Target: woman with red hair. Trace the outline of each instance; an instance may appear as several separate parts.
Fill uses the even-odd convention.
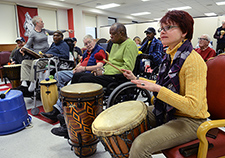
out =
[[[148,118],[150,125],[150,130],[147,131],[138,136],[134,141],[131,147],[129,158],[150,158],[152,153],[166,149],[188,142],[197,138],[197,130],[200,124],[204,122],[211,115],[207,112],[206,87],[206,81],[207,67],[204,61],[198,53],[194,51],[191,42],[193,31],[193,26],[194,22],[192,17],[187,12],[174,10],[167,12],[165,16],[160,21],[161,28],[159,30],[162,43],[168,46],[165,56],[160,67],[159,74],[156,83],[142,78],[137,79],[132,73],[131,71],[125,70],[124,75],[139,87],[146,89],[153,92],[155,97],[154,106],[148,106]]]

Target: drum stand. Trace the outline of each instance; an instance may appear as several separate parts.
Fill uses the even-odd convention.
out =
[[[79,150],[79,153],[80,155],[75,154],[81,158],[86,157],[88,157],[94,154],[96,151],[95,152],[90,154],[90,155],[83,156],[82,154],[82,150],[85,146],[86,147],[92,146],[98,143],[100,141],[97,139],[91,143],[86,145],[82,145],[82,138],[81,133],[79,133],[77,134],[78,138],[78,142],[79,140],[78,144],[72,143],[70,139],[68,139],[69,146],[70,144],[71,146],[71,151],[73,151],[73,147],[76,148],[80,149]]]
[[[34,93],[34,107],[35,108],[31,109],[31,113],[34,115],[37,115],[39,112],[39,107],[38,109],[36,103],[37,105],[36,97],[37,99],[37,91],[41,90],[40,89],[38,86],[38,88],[36,87],[37,81],[37,73],[42,72],[47,70],[47,76],[51,75],[50,74],[50,69],[54,69],[55,68],[57,75],[57,79],[58,77],[58,70],[57,66],[59,62],[59,59],[57,57],[54,57],[50,58],[40,58],[35,62],[34,69],[34,79],[35,83],[34,84],[35,88]],[[37,63],[41,61],[45,61],[47,60],[48,62],[48,67],[46,68],[41,69],[37,71]],[[50,67],[50,62],[53,61],[55,65],[55,67],[53,68]]]

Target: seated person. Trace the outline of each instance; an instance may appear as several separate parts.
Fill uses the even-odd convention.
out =
[[[26,44],[25,39],[22,37],[18,37],[16,40],[17,45],[15,49],[13,49],[10,55],[9,59],[12,64],[13,60],[13,59],[12,59],[16,51],[21,48]],[[19,64],[22,62],[19,62],[21,58],[19,57],[18,57],[18,61],[15,61],[17,58],[15,60],[14,58],[14,63]]]
[[[55,74],[55,78],[58,80],[59,84],[59,89],[61,89],[66,83],[70,81],[75,73],[79,73],[79,74],[83,75],[87,73],[91,73],[91,72],[96,70],[97,68],[101,68],[104,64],[105,63],[102,59],[101,61],[95,59],[94,56],[96,53],[100,53],[106,60],[106,54],[103,48],[98,45],[97,45],[95,41],[91,35],[86,35],[83,39],[84,45],[88,46],[87,47],[87,49],[84,53],[80,63],[76,66],[73,70],[63,71],[58,72],[58,77],[57,79],[57,74]],[[60,99],[58,99],[57,103],[53,106],[54,108],[54,110],[50,112],[46,113],[42,112],[41,115],[45,117],[54,121],[58,121],[57,116],[59,113],[63,113],[63,108]]]
[[[204,60],[205,61],[206,61],[210,58],[216,56],[216,54],[215,50],[209,47],[210,39],[209,35],[205,34],[203,34],[199,39],[199,48],[195,49],[195,51],[199,53],[202,57]]]
[[[169,46],[166,52],[166,55],[160,66],[160,71],[156,83],[153,83],[153,81],[142,78],[137,79],[130,70],[124,70],[124,75],[139,87],[153,92],[155,98],[153,106],[148,106],[148,118],[150,130],[146,131],[137,137],[132,144],[129,154],[129,158],[141,158],[146,157],[151,158],[153,153],[180,145],[188,142],[197,138],[197,130],[200,125],[207,120],[210,115],[207,110],[208,109],[206,95],[206,83],[207,67],[204,61],[193,48],[191,42],[193,31],[194,20],[187,12],[183,11],[174,10],[166,13],[166,14],[160,21],[161,27],[159,30],[162,43]]]
[[[146,66],[150,66],[153,70],[155,67],[160,65],[162,61],[163,51],[163,46],[160,40],[159,40],[154,37],[156,34],[156,32],[154,28],[153,27],[149,27],[148,29],[143,32],[146,33],[146,39],[145,41],[139,50],[139,55],[141,51],[143,53],[141,54],[146,54],[150,55],[150,59],[142,59],[141,66],[137,66],[137,67],[146,68]],[[145,63],[150,63],[150,65],[148,64]],[[141,71],[144,71],[142,68]]]
[[[79,63],[80,61],[82,56],[82,52],[80,48],[76,46],[77,40],[74,36],[72,39],[74,44],[74,53],[76,53],[76,63]],[[74,55],[75,57],[75,54]]]
[[[138,54],[138,49],[135,43],[132,39],[128,38],[126,33],[126,29],[124,25],[119,23],[116,23],[111,26],[110,30],[111,40],[113,43],[111,51],[108,58],[110,63],[117,66],[120,69],[125,69],[133,71],[132,70],[134,69],[136,58]],[[115,69],[115,68],[108,64],[107,63],[104,67],[104,71],[102,75],[102,69],[101,69],[96,73],[100,76],[96,76],[92,73],[74,73],[72,81],[72,83],[89,82],[93,83],[97,83],[105,87],[112,82],[115,82],[120,83],[128,81],[119,70]],[[59,136],[64,136],[66,139],[68,136],[67,128],[63,117],[59,113],[58,118],[61,123],[65,123],[61,127],[52,129],[52,133],[53,133]],[[86,44],[87,48],[90,47],[91,43],[87,42]],[[85,69],[89,70],[88,67]]]
[[[136,36],[132,39],[135,41],[135,42],[138,48],[141,47],[141,41],[140,37]]]
[[[22,61],[21,70],[21,80],[22,82],[20,88],[19,86],[19,90],[21,90],[26,93],[28,93],[27,90],[30,92],[34,91],[34,68],[33,68],[35,63],[37,60],[37,59],[35,60],[24,60]],[[55,31],[53,35],[53,39],[54,41],[48,50],[44,55],[49,56],[57,56],[57,57],[65,59],[69,59],[69,48],[68,44],[64,41],[63,40],[63,35],[61,31]],[[47,65],[47,61],[41,61],[37,63],[37,71],[42,68],[43,68]],[[28,86],[27,81],[31,82],[30,83],[29,89]],[[24,95],[26,95],[25,93]]]

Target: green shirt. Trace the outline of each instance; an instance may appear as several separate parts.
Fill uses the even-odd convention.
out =
[[[134,41],[129,38],[127,40],[120,44],[113,44],[112,48],[109,55],[109,62],[111,63],[120,69],[125,69],[133,71],[135,65],[137,54],[138,56],[138,49]],[[104,67],[105,70],[104,75],[110,75],[121,74],[121,72],[110,65],[108,64],[107,63]]]

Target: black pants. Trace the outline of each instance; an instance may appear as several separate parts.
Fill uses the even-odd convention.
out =
[[[113,82],[117,82],[119,84],[123,83],[127,81],[129,81],[122,75],[124,74],[108,75],[94,76],[94,74],[90,73],[86,73],[82,72],[80,73],[75,73],[73,76],[71,84],[72,83],[82,83],[86,82],[93,83],[97,83],[103,86],[104,87],[108,87],[106,86]]]
[[[225,50],[224,51],[225,47],[225,43],[217,43],[216,53],[217,52],[219,51],[217,50],[222,50],[223,53]]]

